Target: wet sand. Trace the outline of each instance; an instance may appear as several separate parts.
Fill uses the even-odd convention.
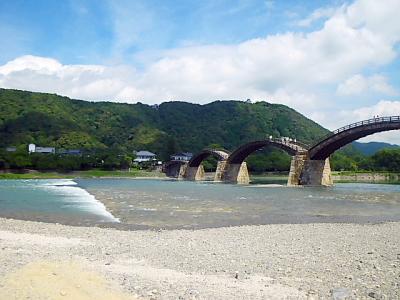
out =
[[[3,279],[0,288],[0,299],[46,299],[59,300],[63,299],[86,300],[90,300],[94,299],[99,300],[133,300],[138,298],[119,291],[118,287],[111,287],[109,283],[98,273],[85,271],[78,263],[69,261],[65,262],[52,262],[44,260],[30,263],[6,275]]]
[[[312,299],[400,299],[400,223],[362,224],[290,224],[231,227],[197,230],[146,231],[124,231],[91,227],[78,227],[5,219],[0,220],[0,299],[22,299],[13,296],[15,291],[28,292],[32,299],[54,299],[80,299],[73,297],[82,289],[89,299],[97,298],[95,292],[102,291],[102,295],[110,295],[110,299]],[[80,288],[71,274],[82,275]],[[34,278],[49,278],[53,284],[43,285],[40,280]]]

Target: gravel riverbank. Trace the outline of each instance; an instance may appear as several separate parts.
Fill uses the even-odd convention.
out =
[[[366,224],[294,224],[232,227],[197,230],[146,231],[126,231],[89,227],[78,227],[5,219],[0,219],[0,300],[7,286],[7,278],[28,264],[39,263],[47,271],[49,264],[78,266],[87,272],[92,272],[106,279],[108,289],[120,295],[122,300],[127,295],[133,299],[293,299],[400,299],[400,223]],[[61,290],[58,295],[63,299],[68,299],[68,290]]]

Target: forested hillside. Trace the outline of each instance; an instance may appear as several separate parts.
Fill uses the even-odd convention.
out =
[[[102,102],[91,102],[74,100],[56,95],[21,91],[0,89],[0,143],[2,147],[32,143],[65,148],[116,148],[128,151],[145,148],[151,151],[162,152],[169,150],[182,150],[195,152],[211,144],[217,144],[230,150],[247,141],[264,138],[269,135],[294,137],[307,144],[328,131],[287,106],[262,102],[252,104],[238,101],[218,101],[203,105],[192,104],[183,102],[167,102],[155,107],[142,104],[125,104]]]
[[[204,105],[193,104],[184,102],[168,102],[152,106],[139,103],[135,104],[126,104],[107,102],[90,102],[71,99],[53,94],[39,93],[15,90],[0,89],[0,166],[3,159],[3,166],[16,167],[31,167],[52,168],[59,163],[52,158],[41,156],[28,157],[23,155],[29,142],[41,146],[51,146],[61,149],[80,149],[92,153],[99,153],[96,158],[103,165],[111,167],[128,166],[133,150],[148,150],[156,153],[159,159],[168,160],[170,154],[179,151],[196,152],[208,146],[224,148],[231,151],[243,143],[258,139],[263,139],[270,135],[277,137],[287,136],[308,144],[312,144],[329,131],[287,106],[263,102],[249,103],[241,101],[217,101]],[[259,172],[267,170],[271,171],[288,170],[290,160],[288,155],[276,149],[265,149],[249,157],[248,162],[250,170]],[[376,166],[351,144],[335,154],[332,159],[332,166],[336,169],[355,169]],[[69,158],[60,164],[71,169],[94,166],[97,162],[81,162],[77,163],[77,159]],[[19,155],[7,155],[3,149],[10,146],[17,147]]]
[[[355,148],[361,152],[366,155],[372,155],[383,149],[400,149],[400,146],[392,144],[379,142],[370,142],[366,143],[354,142],[353,144]]]

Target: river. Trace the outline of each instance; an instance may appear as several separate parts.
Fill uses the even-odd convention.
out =
[[[340,183],[331,188],[317,187],[303,187],[293,188],[277,184],[263,184],[239,185],[148,179],[91,179],[61,180],[0,180],[0,217],[5,217],[28,220],[34,220],[74,225],[115,227],[123,229],[146,229],[203,228],[242,225],[279,223],[307,223],[338,222],[373,223],[387,221],[400,221],[400,185],[353,183]]]

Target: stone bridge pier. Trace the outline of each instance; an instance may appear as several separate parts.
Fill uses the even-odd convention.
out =
[[[178,178],[193,181],[204,181],[205,179],[205,173],[204,166],[200,164],[198,167],[191,167],[186,163],[186,164],[181,166],[180,169]],[[223,181],[223,176],[227,162],[226,160],[220,160],[222,161],[218,161],[214,177],[214,182],[219,182]]]
[[[226,163],[225,169],[221,177],[222,181],[230,183],[247,184],[250,182],[250,177],[248,171],[246,162],[243,162],[239,164],[230,163]]]
[[[189,167],[186,163],[185,168],[182,172],[181,171],[182,176],[178,178],[183,178],[187,180],[196,181],[204,181],[205,179],[205,175],[204,166],[202,165],[197,166],[199,167]],[[222,179],[227,164],[227,160],[220,160],[222,161],[218,161],[214,177],[214,181],[216,182],[220,182],[224,179]]]
[[[185,177],[186,171],[188,164],[187,162],[176,161],[172,161],[163,166],[163,171],[166,175],[168,177],[180,179],[182,179]]]
[[[226,159],[218,161],[218,162],[214,177],[214,182],[227,182],[243,184],[249,184],[250,180],[246,162],[244,162],[241,164],[229,164]],[[181,178],[192,181],[205,181],[205,173],[203,165],[199,165],[198,167],[191,167],[186,165]]]
[[[227,167],[227,160],[220,160],[217,165],[216,172],[215,170],[214,182],[222,182],[226,167]]]
[[[291,161],[290,170],[287,183],[288,186],[296,186],[301,185],[300,180],[304,165],[307,155],[303,153],[301,154],[297,154],[293,156],[292,157]]]
[[[182,177],[186,180],[195,181],[205,181],[205,174],[204,167],[202,163],[207,157],[212,156],[218,159],[218,163],[214,179],[216,181],[221,181],[222,174],[225,168],[227,158],[228,158],[229,154],[226,150],[210,149],[203,149],[203,150],[191,158],[187,165],[186,169],[185,169]]]
[[[233,183],[246,184],[250,183],[250,179],[245,159],[254,152],[267,146],[278,148],[295,157],[292,162],[291,171],[291,176],[288,181],[289,185],[299,185],[300,183],[301,172],[305,159],[300,153],[306,153],[305,145],[288,138],[283,137],[281,138],[274,138],[270,137],[266,139],[249,142],[237,148],[228,158],[224,173],[222,177],[223,181]]]
[[[302,172],[300,178],[300,184],[306,186],[332,186],[333,182],[332,178],[329,157],[324,160],[313,160],[309,159],[305,160]]]
[[[205,173],[203,165],[198,165],[200,166],[193,167],[187,166],[183,177],[185,180],[196,181],[201,181],[205,180]]]
[[[186,162],[184,165],[183,163],[180,167],[179,172],[177,178],[179,179],[183,179],[186,173],[186,172],[188,165]]]
[[[322,160],[311,160],[306,152],[296,154],[292,158],[287,184],[289,186],[333,186],[329,158]],[[240,164],[230,163],[226,160],[219,160],[214,177],[214,182],[222,182],[244,184],[250,184],[250,178],[246,162],[238,163]],[[186,163],[175,167],[173,167],[178,169],[173,169],[174,176],[171,177],[193,181],[205,181],[205,173],[203,165],[191,167]]]
[[[292,157],[291,165],[287,185],[290,186],[297,186],[301,185],[308,186],[332,186],[333,184],[329,159],[321,160],[312,160],[308,158],[307,153],[299,153]],[[242,162],[241,164],[230,164],[226,161],[220,161],[215,176],[215,181],[222,181],[230,183],[249,184],[250,178],[246,162]]]
[[[307,153],[299,153],[292,157],[291,165],[287,185],[290,186],[295,186],[299,185],[308,186],[332,186],[333,182],[332,178],[329,157],[324,160],[312,160],[309,158]]]

